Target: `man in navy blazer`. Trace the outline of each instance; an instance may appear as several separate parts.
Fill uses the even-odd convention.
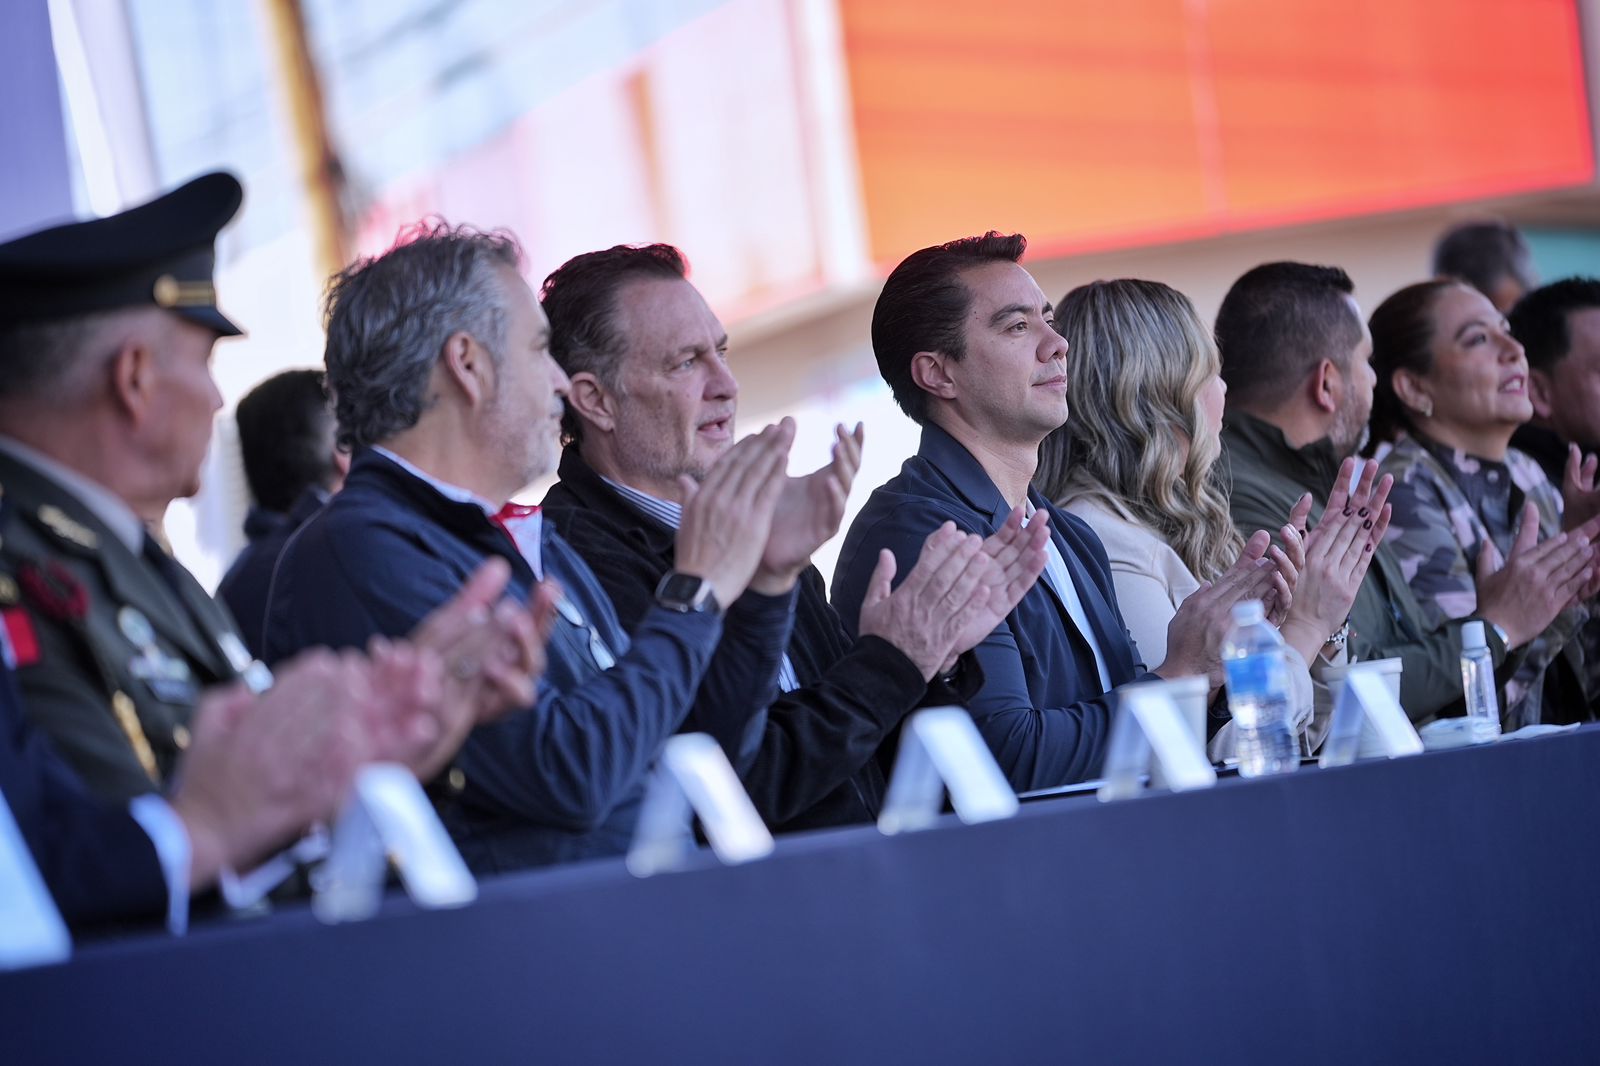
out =
[[[924,428],[920,448],[897,476],[876,490],[852,524],[839,557],[832,588],[834,605],[847,623],[855,616],[881,548],[892,550],[904,571],[928,532],[947,520],[981,536],[1040,513],[1052,523],[1050,558],[1043,576],[977,650],[985,682],[968,708],[1013,786],[1021,791],[1081,781],[1099,773],[1109,737],[1112,689],[1129,682],[1211,674],[1236,582],[1221,583],[1186,600],[1171,625],[1167,660],[1147,671],[1118,611],[1107,555],[1087,524],[1055,508],[1031,487],[1040,441],[1068,417],[1065,368],[1068,344],[1053,328],[1052,308],[1029,273],[1019,265],[1025,238],[992,233],[917,251],[892,272],[875,307],[871,337],[881,372],[901,408]]]
[[[794,595],[743,595],[767,538],[794,426],[786,422],[736,444],[688,500],[674,568],[657,587],[654,604],[630,631],[623,627],[595,575],[534,508],[509,503],[510,497],[555,465],[567,378],[550,356],[548,322],[519,271],[521,254],[513,237],[438,224],[407,235],[393,250],[339,274],[330,290],[325,361],[342,443],[355,453],[344,487],[285,546],[269,596],[265,641],[269,662],[310,645],[359,646],[375,635],[400,635],[459,588],[486,557],[502,557],[512,566],[511,594],[524,600],[545,579],[561,588],[545,674],[531,705],[476,730],[433,786],[435,804],[470,867],[490,872],[624,852],[631,838],[649,768],[687,713],[712,653],[724,638],[743,647],[744,672],[729,675],[715,715],[698,721],[738,763],[760,734],[792,618]]]

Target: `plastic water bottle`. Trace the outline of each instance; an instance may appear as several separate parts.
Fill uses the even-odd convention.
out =
[[[1468,621],[1462,627],[1462,649],[1460,665],[1470,733],[1474,742],[1492,741],[1501,734],[1500,708],[1491,650],[1487,645],[1483,621]]]
[[[1237,603],[1232,610],[1234,626],[1221,647],[1230,712],[1236,729],[1240,775],[1250,777],[1289,772],[1299,768],[1298,747],[1290,725],[1290,682],[1285,645],[1277,629],[1266,621],[1262,601],[1253,600]]]

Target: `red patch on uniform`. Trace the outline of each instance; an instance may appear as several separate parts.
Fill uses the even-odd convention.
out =
[[[6,639],[14,666],[19,667],[29,666],[39,661],[40,651],[36,634],[30,618],[24,609],[15,607],[0,610],[0,621],[3,621]]]
[[[88,596],[81,583],[61,563],[51,560],[42,567],[31,561],[24,562],[18,569],[17,580],[24,595],[47,617],[57,621],[74,622],[83,620],[87,616]]]

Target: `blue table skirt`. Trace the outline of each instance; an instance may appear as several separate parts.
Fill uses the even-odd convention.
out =
[[[931,831],[888,839],[867,828],[785,838],[767,861],[726,869],[702,855],[690,871],[638,881],[609,861],[485,882],[479,903],[457,911],[422,913],[394,898],[373,922],[328,929],[302,909],[199,929],[181,942],[152,936],[84,947],[68,965],[0,976],[0,1063],[404,1063],[597,1062],[883,1063],[1140,1062],[1600,1062],[1600,726],[1567,734],[1259,781],[1223,780],[1212,790],[1102,805],[1090,798],[1029,804],[1011,821],[967,827],[949,818]]]

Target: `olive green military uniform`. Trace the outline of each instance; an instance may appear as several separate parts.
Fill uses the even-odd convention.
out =
[[[250,662],[230,616],[177,563],[170,564],[171,584],[151,560],[129,547],[72,493],[19,459],[0,452],[0,486],[6,505],[0,527],[0,598],[27,713],[97,795],[119,801],[165,786],[188,737],[188,727],[201,689],[235,679]]]
[[[201,689],[239,676],[251,663],[229,615],[182,568],[158,549],[147,555],[131,515],[119,538],[120,519],[72,480],[89,475],[67,463],[53,471],[53,460],[9,440],[0,455],[0,611],[28,716],[48,735],[93,792],[117,802],[168,785]],[[214,172],[118,215],[50,227],[0,244],[0,354],[0,388],[22,382],[7,394],[12,404],[27,404],[34,360],[46,356],[20,338],[29,328],[64,324],[101,312],[153,307],[224,337],[242,332],[217,308],[214,278],[216,234],[237,214],[244,193],[236,177]],[[57,432],[71,435],[76,427],[63,423]]]

